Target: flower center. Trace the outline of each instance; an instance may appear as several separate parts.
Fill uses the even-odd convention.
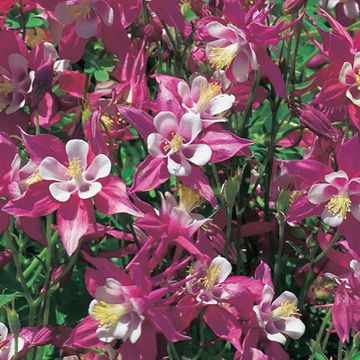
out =
[[[360,69],[358,69],[357,74],[355,76],[357,87],[358,90],[360,90]]]
[[[39,171],[36,171],[24,180],[22,181],[22,185],[25,185],[25,189],[26,188],[31,185],[35,183],[39,182],[43,180],[39,173]]]
[[[300,315],[299,311],[295,305],[287,301],[284,301],[280,306],[271,312],[271,319],[276,320],[285,320],[291,317],[299,317]]]
[[[221,270],[219,265],[211,265],[206,271],[206,273],[204,277],[200,279],[200,281],[203,285],[205,288],[205,290],[208,290],[212,288],[218,281]]]
[[[107,129],[111,129],[114,125],[114,119],[113,119],[109,116],[105,114],[103,114],[100,119],[101,119],[101,120],[105,125]]]
[[[184,211],[188,213],[189,213],[193,210],[198,207],[203,203],[203,199],[202,198],[198,193],[194,191],[189,187],[182,184],[180,184],[179,187],[179,208]]]
[[[68,168],[65,174],[67,176],[71,178],[79,178],[84,170],[80,159],[78,158],[74,158],[70,160]]]
[[[215,47],[210,49],[209,58],[209,60],[212,66],[217,70],[227,69],[230,65],[238,53],[239,51],[239,45],[237,44],[232,44],[222,48],[217,48]]]
[[[350,212],[351,205],[351,201],[348,196],[348,194],[344,193],[346,194],[342,194],[334,195],[330,200],[325,207],[326,207],[331,215],[336,215],[338,214],[342,219],[346,219],[346,216],[347,212]]]
[[[183,140],[184,140],[182,136],[177,134],[173,132],[171,135],[172,136],[171,140],[166,139],[163,148],[165,152],[169,151],[171,149],[173,152],[174,153],[178,152],[182,147],[183,145]]]
[[[131,304],[109,304],[103,301],[100,301],[94,305],[91,315],[101,326],[111,326],[115,325],[119,320],[131,310]]]
[[[3,76],[0,76],[0,95],[6,96],[13,92],[16,88],[12,81],[7,78]]]
[[[68,6],[68,10],[69,14],[72,18],[76,19],[80,17],[85,18],[89,17],[90,12],[91,8],[88,3],[79,3],[81,4],[76,4]]]
[[[213,82],[209,84],[208,85],[202,84],[200,88],[200,93],[199,100],[197,104],[198,110],[200,112],[204,111],[210,102],[213,98],[221,93],[221,88],[218,82]]]

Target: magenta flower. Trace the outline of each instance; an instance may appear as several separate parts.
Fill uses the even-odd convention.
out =
[[[342,67],[339,76],[339,81],[344,85],[348,87],[348,90],[346,91],[346,95],[355,105],[360,106],[360,51],[355,56],[353,66],[350,62],[345,62]]]
[[[32,89],[32,85],[34,78],[34,72],[32,71],[28,72],[28,62],[21,54],[11,54],[8,58],[9,71],[0,66],[0,112],[5,109],[6,114],[10,114],[13,113],[25,105],[25,98],[26,94],[30,93]]]
[[[90,303],[89,312],[90,316],[96,320],[99,324],[96,333],[100,340],[106,342],[110,342],[115,339],[120,339],[125,342],[128,338],[132,344],[136,343],[141,335],[141,328],[144,318],[142,315],[141,301],[137,301],[132,292],[135,292],[130,287],[122,286],[116,279],[108,278],[104,286],[96,288],[95,299]]]
[[[344,171],[338,171],[325,175],[325,183],[316,184],[311,186],[308,193],[309,202],[316,205],[326,203],[321,215],[322,220],[328,225],[334,227],[341,225],[347,214],[350,211],[356,220],[360,221],[360,178],[357,177],[350,180]]]
[[[178,92],[182,99],[182,106],[188,111],[199,115],[204,125],[210,125],[216,122],[225,122],[228,120],[224,117],[224,113],[230,110],[235,101],[235,97],[232,95],[222,93],[221,85],[216,81],[210,82],[203,76],[200,75],[195,77],[191,83],[191,88],[186,82],[180,81],[178,85]]]
[[[225,70],[230,68],[233,76],[238,82],[242,82],[248,80],[249,71],[249,67],[254,70],[259,67],[254,49],[253,49],[251,44],[247,41],[245,33],[234,25],[230,24],[226,26],[216,21],[213,21],[207,25],[208,34],[217,39],[208,43],[206,47],[206,54],[209,61],[216,70]]]
[[[47,157],[40,162],[39,173],[42,179],[55,181],[49,187],[50,193],[57,201],[64,202],[68,201],[71,195],[76,192],[81,199],[88,199],[94,196],[100,192],[102,188],[102,184],[96,180],[107,177],[110,173],[111,169],[111,163],[109,159],[106,155],[102,154],[97,155],[89,165],[87,158],[89,150],[89,146],[84,140],[70,140],[66,145],[66,153],[68,158],[68,162],[63,164],[53,157]]]
[[[0,323],[0,359],[8,360],[12,359],[15,354],[15,340],[11,333],[10,335],[6,326],[6,325],[1,322]],[[20,337],[18,337],[18,352],[20,352],[24,347],[24,340]]]
[[[153,123],[158,133],[151,133],[147,138],[148,152],[155,158],[167,158],[167,168],[170,174],[177,176],[188,176],[191,172],[191,164],[202,166],[208,163],[211,158],[212,152],[210,146],[206,144],[196,143],[197,138],[202,129],[202,124],[200,118],[194,114],[190,113],[184,114],[179,121],[174,113],[167,111],[163,111],[155,116]]]
[[[60,22],[65,25],[69,25],[75,22],[76,33],[82,38],[87,39],[96,35],[98,27],[98,17],[100,17],[103,23],[107,26],[111,26],[114,18],[114,12],[112,8],[105,0],[67,0],[58,4],[55,9],[55,15]]]
[[[264,330],[268,339],[283,344],[286,342],[286,336],[295,339],[299,339],[303,334],[305,330],[305,326],[299,318],[300,315],[297,308],[297,298],[293,293],[286,291],[281,294],[275,301],[272,301],[274,296],[274,289],[268,285],[265,285],[263,291],[263,296],[261,302],[253,307],[254,312],[255,312],[260,325]]]
[[[327,9],[333,9],[338,6],[338,5],[343,7],[343,11],[345,16],[348,18],[352,19],[356,19],[359,17],[360,13],[360,9],[359,4],[357,0],[330,0],[324,1],[326,0],[320,0],[319,2],[321,6],[327,5]]]

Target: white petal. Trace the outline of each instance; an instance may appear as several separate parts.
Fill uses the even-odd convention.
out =
[[[338,190],[330,184],[326,184],[322,183],[323,184],[318,184],[312,185],[308,192],[308,198],[310,203],[315,204],[320,204],[324,202],[326,202],[331,199],[330,198],[338,193]]]
[[[217,96],[212,100],[211,100],[206,110],[212,115],[217,115],[222,113],[230,109],[233,105],[235,101],[235,97],[232,95],[222,94]]]
[[[42,160],[39,166],[39,173],[41,177],[45,180],[65,181],[68,179],[65,175],[67,168],[59,162],[59,161],[52,157],[46,157],[46,158]]]
[[[298,339],[304,334],[305,330],[305,326],[303,322],[299,319],[294,317],[292,317],[285,321],[285,330],[282,331],[291,338],[296,339]]]
[[[164,144],[165,139],[164,138],[161,134],[157,133],[151,133],[147,138],[147,147],[150,154],[154,157],[163,157],[167,156],[163,153],[162,147]]]
[[[74,180],[68,180],[70,181],[63,182],[59,182],[50,184],[49,189],[49,190],[51,194],[56,200],[60,202],[64,202],[68,201],[71,195],[76,189],[76,185]]]
[[[87,164],[87,158],[89,147],[88,143],[83,140],[75,139],[69,141],[66,145],[66,151],[69,161],[73,159],[78,159],[80,160],[83,167],[85,168]]]
[[[184,138],[186,143],[190,143],[194,141],[194,140],[202,130],[202,123],[199,115],[198,115],[191,113],[187,113],[182,116],[182,117],[179,124],[178,133],[180,135]]]
[[[77,184],[78,190],[78,196],[82,199],[88,199],[93,197],[100,192],[102,188],[102,184],[98,182],[91,182],[83,181],[79,184]]]
[[[190,175],[191,171],[191,166],[187,160],[185,160],[182,156],[181,161],[181,163],[178,163],[175,161],[170,157],[168,157],[167,167],[170,174],[177,176],[186,176]]]
[[[345,62],[342,67],[340,71],[339,78],[339,80],[342,84],[347,85],[353,85],[353,83],[348,83],[346,78],[348,74],[353,74],[353,69],[352,65],[348,62]]]
[[[330,214],[327,208],[324,208],[323,213],[322,211],[321,217],[324,223],[332,227],[337,227],[341,225],[343,221],[343,218],[340,217],[339,214],[334,215]]]
[[[279,333],[271,334],[267,333],[266,336],[270,341],[279,342],[277,343],[285,344],[286,340],[286,338],[282,333],[278,332]]]
[[[221,283],[226,280],[229,275],[230,275],[232,270],[232,266],[228,260],[220,256],[217,256],[212,260],[210,264],[210,268],[215,267],[213,266],[218,266],[220,270],[220,272],[218,276],[218,283]]]
[[[172,112],[166,111],[162,111],[155,116],[153,121],[154,125],[157,130],[163,137],[168,138],[172,132],[177,133],[178,125],[176,117]]]
[[[106,177],[110,174],[111,170],[111,162],[109,158],[105,155],[103,154],[98,154],[94,159],[90,165],[86,170],[84,174],[84,176],[85,180],[89,181],[93,181]]]
[[[189,161],[194,164],[199,166],[203,166],[209,162],[211,158],[212,154],[212,151],[210,147],[206,144],[192,144],[194,145],[190,145],[183,150],[184,155],[187,159]],[[188,158],[187,154],[191,154]],[[190,153],[188,153],[188,150],[190,150]]]

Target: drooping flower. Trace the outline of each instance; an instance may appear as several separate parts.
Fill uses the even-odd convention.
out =
[[[327,9],[333,9],[337,7],[341,7],[342,5],[343,12],[346,17],[350,19],[356,19],[359,17],[360,13],[360,8],[359,4],[357,0],[320,0],[319,3],[322,7],[323,6],[327,5]]]
[[[360,51],[355,56],[353,65],[349,62],[345,62],[342,67],[339,76],[339,81],[344,85],[348,87],[348,90],[346,91],[346,95],[355,105],[360,106]]]
[[[293,293],[286,291],[273,301],[274,295],[274,291],[272,287],[268,285],[265,285],[263,291],[263,297],[260,303],[252,308],[256,314],[259,324],[264,330],[268,339],[283,344],[286,342],[286,336],[295,339],[299,339],[303,334],[305,330],[305,326],[299,318],[300,314],[297,308],[297,298]]]

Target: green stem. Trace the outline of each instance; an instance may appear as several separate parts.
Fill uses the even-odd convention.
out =
[[[326,247],[316,258],[312,260],[312,264],[314,264],[318,262],[326,256],[327,254],[333,247],[337,242],[339,239],[341,235],[339,231],[337,231],[335,235],[334,235],[332,239]]]
[[[285,223],[284,219],[280,219],[279,222],[279,239],[278,248],[275,265],[274,268],[274,283],[275,287],[278,287],[279,279],[281,272],[281,257],[283,249],[284,241],[285,227],[286,223]],[[281,213],[279,216],[283,217],[282,216]]]
[[[316,342],[309,360],[313,360],[315,359],[315,355],[317,351],[317,350],[321,348],[321,340],[327,324],[329,321],[331,317],[331,310],[329,310],[324,317],[321,325],[316,338]]]

